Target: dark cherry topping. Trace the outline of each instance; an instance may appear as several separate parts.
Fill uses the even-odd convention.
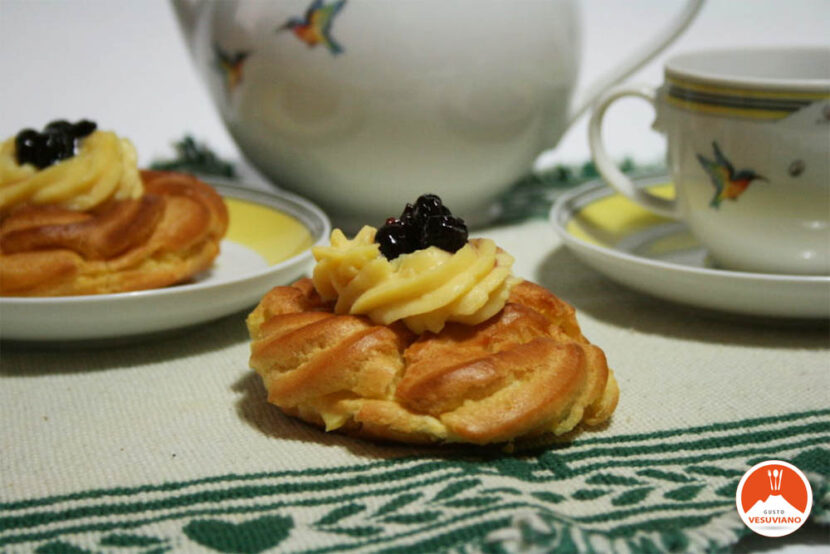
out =
[[[449,215],[437,215],[429,217],[424,228],[424,239],[426,243],[450,252],[455,252],[464,246],[468,239],[468,231],[464,221],[460,218]]]
[[[87,136],[96,130],[97,124],[89,120],[81,120],[72,125],[72,131],[75,137],[83,137]]]
[[[44,133],[58,133],[69,134],[72,129],[72,124],[65,120],[57,120],[47,124],[44,129]]]
[[[441,200],[437,195],[431,194],[426,194],[419,197],[416,202],[413,212],[414,217],[416,221],[423,225],[429,217],[440,215],[451,215],[450,210],[443,205]]]
[[[381,253],[390,261],[401,254],[408,253],[431,246],[435,246],[449,252],[455,252],[466,244],[468,235],[467,228],[462,218],[454,217],[438,196],[433,194],[426,194],[419,197],[414,205],[408,202],[399,218],[388,218],[383,226],[378,230],[375,240],[379,245]]]
[[[35,165],[39,165],[35,157],[40,151],[39,142],[40,138],[40,134],[36,131],[32,129],[24,129],[17,134],[15,143],[17,160],[20,165],[29,161]]]
[[[398,220],[395,220],[391,223],[388,222],[377,231],[375,241],[379,244],[381,253],[389,260],[393,259],[403,253],[413,252],[419,248],[419,233],[413,228],[405,224]]]
[[[69,158],[75,155],[78,140],[91,134],[97,127],[95,123],[87,120],[82,120],[73,124],[64,120],[57,120],[47,124],[41,132],[30,129],[21,130],[15,137],[16,157],[19,165],[30,163],[41,169],[45,168],[61,160]]]
[[[406,225],[417,225],[415,218],[415,207],[412,203],[407,203],[399,219]]]

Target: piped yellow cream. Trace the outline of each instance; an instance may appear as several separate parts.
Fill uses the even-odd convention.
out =
[[[139,198],[144,191],[137,164],[136,150],[130,141],[107,131],[96,131],[79,141],[79,147],[75,155],[43,169],[39,169],[31,164],[18,164],[14,137],[0,143],[0,213],[4,213],[18,206],[30,204],[39,205],[49,204],[80,211],[89,210],[111,199]]]
[[[513,257],[501,250],[489,239],[473,239],[456,252],[451,253],[432,246],[388,260],[380,253],[379,246],[374,242],[376,229],[365,225],[351,241],[338,228],[331,234],[331,246],[314,247],[312,251],[317,262],[313,274],[314,286],[324,300],[336,300],[334,311],[339,314],[367,315],[375,323],[387,325],[400,320],[415,333],[432,332],[437,333],[450,321],[473,325],[489,319],[504,307],[512,287],[519,280],[511,275]]]

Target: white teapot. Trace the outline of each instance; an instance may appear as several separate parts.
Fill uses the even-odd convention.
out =
[[[579,68],[580,25],[577,2],[569,0],[290,0],[275,1],[233,0],[218,2],[172,0],[196,64],[229,131],[248,160],[275,183],[317,202],[341,226],[354,228],[364,223],[379,225],[389,216],[397,216],[405,203],[426,192],[438,193],[452,210],[474,226],[491,218],[494,200],[529,170],[538,154],[555,145],[567,127],[605,88],[632,72],[668,44],[692,21],[703,0],[689,1],[680,15],[642,51],[592,88],[579,103],[571,99]]]

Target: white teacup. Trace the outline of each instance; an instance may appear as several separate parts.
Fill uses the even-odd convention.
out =
[[[830,48],[769,48],[716,50],[682,54],[666,62],[664,84],[660,88],[638,85],[621,86],[610,91],[599,100],[590,122],[589,137],[594,160],[601,175],[620,192],[652,212],[684,221],[694,236],[707,248],[715,264],[726,269],[773,273],[830,275]],[[651,102],[658,114],[653,127],[666,134],[668,141],[668,165],[676,190],[675,200],[664,200],[636,187],[611,161],[601,139],[601,125],[607,109],[616,100],[625,96],[636,96]]]

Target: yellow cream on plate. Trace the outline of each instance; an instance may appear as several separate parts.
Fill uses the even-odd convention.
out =
[[[432,246],[388,260],[380,253],[379,245],[374,242],[376,229],[366,225],[351,241],[338,228],[331,234],[331,246],[315,247],[312,251],[317,262],[313,274],[314,286],[324,300],[336,300],[334,312],[340,314],[366,315],[375,323],[387,325],[400,320],[415,333],[438,332],[450,321],[473,325],[482,322],[496,314],[504,307],[512,287],[519,280],[511,275],[513,257],[501,250],[489,239],[472,239],[454,254]]]
[[[274,265],[301,253],[311,247],[314,242],[311,232],[305,225],[295,218],[272,207],[232,197],[225,197],[224,201],[228,209],[230,225],[226,234],[227,239],[246,246],[261,255],[269,264]]]
[[[29,204],[40,205],[49,204],[80,211],[89,210],[111,199],[139,198],[144,191],[138,168],[136,150],[130,141],[107,131],[96,131],[79,141],[79,147],[75,155],[43,169],[39,169],[30,163],[18,165],[14,137],[0,143],[0,213],[4,213],[15,207]]]

